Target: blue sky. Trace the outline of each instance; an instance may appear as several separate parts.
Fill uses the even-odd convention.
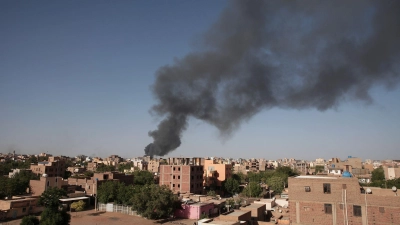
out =
[[[173,62],[175,58],[181,58],[193,48],[199,36],[212,25],[226,5],[225,1],[32,1],[0,1],[0,152],[6,153],[14,150],[18,153],[36,154],[42,152],[74,156],[80,154],[92,156],[105,156],[116,154],[125,157],[142,156],[144,147],[153,140],[146,133],[156,128],[160,119],[149,115],[149,109],[156,103],[150,89],[153,83],[157,69]],[[376,86],[371,91],[374,102],[368,105],[362,102],[352,101],[345,102],[336,108],[322,112],[311,109],[307,110],[273,109],[263,111],[245,123],[230,138],[221,138],[216,128],[199,120],[190,119],[188,128],[183,134],[182,145],[167,156],[214,156],[275,159],[286,157],[304,159],[356,156],[375,159],[399,158],[400,110],[400,91],[396,89],[388,91],[383,86]]]

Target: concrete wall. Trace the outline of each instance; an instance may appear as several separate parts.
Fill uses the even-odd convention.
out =
[[[395,195],[391,190],[387,189],[372,188],[372,194],[367,194],[361,193],[359,184],[357,178],[313,177],[307,177],[303,177],[289,178],[289,190],[290,196],[289,200],[290,218],[293,224],[324,224],[324,225],[349,223],[354,225],[379,224],[383,225],[388,224],[400,224],[400,197]],[[361,216],[356,216],[353,211],[353,206],[361,206]],[[331,185],[331,193],[324,193],[323,186],[324,182]],[[325,204],[330,204],[332,207],[332,213],[325,212]],[[311,188],[310,192],[305,192],[305,185]]]

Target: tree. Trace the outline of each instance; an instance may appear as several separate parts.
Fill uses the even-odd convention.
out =
[[[238,181],[239,183],[239,184],[247,182],[246,181],[246,175],[241,172],[236,173],[232,174],[232,178]]]
[[[384,181],[385,179],[384,169],[381,167],[374,169],[371,173],[372,177],[371,175],[371,181],[373,182],[380,181]]]
[[[150,219],[157,219],[169,217],[174,211],[177,200],[177,196],[173,194],[171,190],[166,186],[161,186],[154,184],[146,185],[140,187],[140,192],[134,195],[132,199],[133,206],[133,210],[136,210],[138,214]]]
[[[277,167],[275,171],[275,173],[280,173],[285,174],[290,177],[290,176],[294,176],[299,174],[298,173],[289,167],[287,166],[279,166],[281,167]]]
[[[225,190],[232,195],[234,195],[234,194],[239,192],[239,183],[236,179],[232,178],[229,178],[225,181],[224,186]]]
[[[93,177],[94,174],[93,171],[85,171],[84,174],[86,177]]]
[[[250,182],[243,191],[242,193],[246,196],[249,197],[259,197],[262,192],[262,189],[258,182]]]
[[[102,203],[114,202],[117,198],[118,188],[119,182],[113,181],[107,181],[103,183],[98,187],[97,194],[98,201]]]
[[[284,191],[285,178],[281,176],[276,175],[271,177],[267,180],[267,183],[270,189],[274,190],[277,193],[281,193],[283,189]]]
[[[39,225],[39,219],[35,216],[30,215],[28,216],[23,217],[22,221],[21,221],[20,225]]]
[[[81,200],[77,202],[73,202],[70,207],[72,208],[70,209],[74,209],[76,212],[83,211],[85,209],[86,205],[87,204],[83,201]]]
[[[316,174],[320,172],[324,172],[325,169],[323,165],[317,165],[315,168],[315,172]]]
[[[211,190],[207,192],[207,196],[217,197],[216,196],[216,192],[213,190]]]
[[[120,172],[124,172],[124,170],[130,170],[133,166],[133,162],[129,162],[125,163],[122,163],[118,164],[118,171]]]
[[[41,215],[40,225],[56,225],[54,224],[61,225],[68,225],[70,222],[71,217],[70,216],[65,210],[56,210],[49,208],[45,208]]]
[[[56,188],[49,188],[44,192],[43,193],[39,199],[38,204],[45,207],[44,211],[41,213],[41,217],[40,224],[43,225],[51,225],[55,224],[60,225],[68,225],[70,221],[70,215],[63,209],[61,203],[60,205],[59,199],[67,195],[66,191],[55,187]]]
[[[226,200],[225,204],[229,211],[232,209],[233,209],[233,208],[235,204],[235,200],[232,198],[230,198]]]
[[[134,183],[135,185],[139,185],[154,184],[154,177],[153,173],[149,171],[139,170],[138,171],[134,171],[133,175]]]
[[[38,204],[47,208],[56,209],[58,210],[61,206],[59,199],[63,198],[63,197],[67,196],[67,194],[65,190],[58,188],[54,187],[50,187],[45,191],[44,191],[39,199]]]

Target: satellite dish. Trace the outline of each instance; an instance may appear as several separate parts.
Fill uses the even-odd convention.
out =
[[[397,187],[395,186],[393,186],[392,189],[393,192],[396,192],[397,191]]]
[[[373,191],[369,188],[367,188],[366,191],[367,194],[369,194]]]
[[[45,178],[49,176],[47,174],[43,174],[42,177],[46,177]]]

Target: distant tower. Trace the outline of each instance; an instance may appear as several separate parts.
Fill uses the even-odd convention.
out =
[[[15,149],[13,152],[13,160],[15,160]]]

